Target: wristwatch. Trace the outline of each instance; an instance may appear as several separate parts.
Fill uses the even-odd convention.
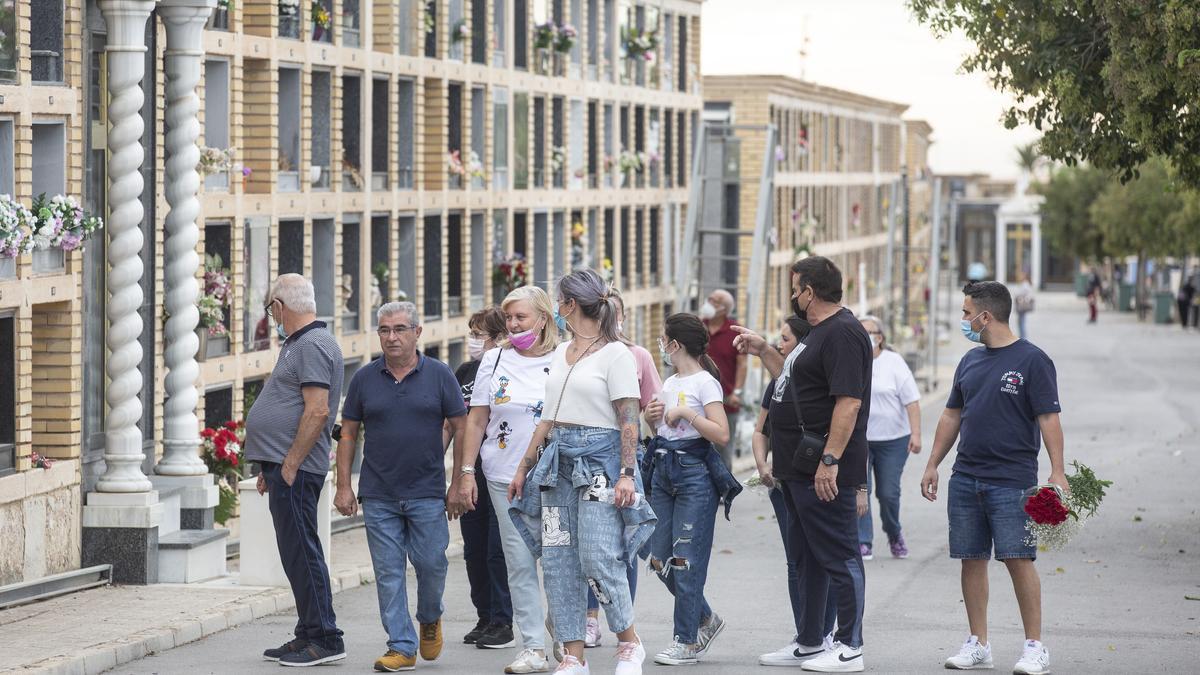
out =
[[[633,467],[623,467],[621,470],[621,476],[624,477],[634,478],[636,469]]]
[[[834,466],[838,465],[839,461],[836,457],[831,454],[827,453],[821,456],[821,463],[827,466]]]
[[[473,475],[477,472],[474,466],[465,466],[460,468],[460,472],[463,474],[468,474]]]

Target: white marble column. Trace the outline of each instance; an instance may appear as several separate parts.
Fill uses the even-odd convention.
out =
[[[144,301],[140,282],[144,272],[140,254],[144,243],[141,226],[145,211],[140,200],[144,187],[140,171],[145,155],[141,142],[144,126],[140,111],[145,100],[141,82],[145,74],[145,27],[155,4],[154,0],[100,0],[99,5],[107,24],[107,59],[109,102],[108,160],[110,214],[105,229],[108,235],[107,256],[108,262],[106,311],[109,324],[106,339],[109,353],[105,368],[109,379],[106,396],[109,409],[105,419],[105,471],[98,481],[97,491],[109,493],[132,493],[149,492],[153,486],[141,470],[143,437],[137,425],[142,415],[143,374],[139,371],[143,355],[139,339],[144,327],[138,309]]]
[[[140,200],[144,187],[140,171],[145,155],[141,142],[144,126],[140,112],[145,98],[141,83],[145,73],[145,28],[155,0],[98,0],[107,28],[108,118],[108,197],[110,210],[106,224],[108,261],[106,311],[108,321],[106,370],[109,380],[105,395],[109,408],[105,418],[105,470],[82,510],[82,560],[84,565],[112,564],[114,581],[121,583],[155,583],[158,579],[158,545],[160,524],[165,520],[158,493],[141,469],[143,438],[137,424],[142,415],[143,374],[139,371],[143,353],[139,341],[144,326],[138,311],[144,299],[140,283],[144,271],[140,256],[144,243],[141,227],[145,214]]]
[[[166,237],[164,251],[165,310],[170,317],[165,326],[165,388],[163,457],[155,469],[157,474],[168,476],[207,476],[207,469],[199,455],[199,423],[195,412],[199,397],[196,384],[200,374],[196,358],[200,342],[195,332],[199,322],[198,303],[200,291],[196,276],[201,264],[196,249],[200,235],[197,220],[201,209],[196,195],[201,179],[196,169],[200,156],[197,141],[200,134],[198,115],[200,104],[196,89],[201,77],[203,54],[203,28],[217,0],[162,0],[157,11],[166,29],[165,71],[166,77],[166,131],[165,194],[169,207],[165,222]]]

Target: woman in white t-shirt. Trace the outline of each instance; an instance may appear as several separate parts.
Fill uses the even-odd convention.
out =
[[[551,363],[542,418],[509,487],[510,512],[531,549],[542,556],[543,577],[554,638],[566,649],[557,672],[563,675],[585,675],[586,589],[591,586],[604,610],[610,628],[618,636],[617,675],[640,674],[645,651],[635,631],[633,606],[626,575],[628,562],[648,537],[656,519],[640,493],[637,462],[639,393],[634,356],[619,337],[617,300],[597,272],[585,268],[571,273],[557,283],[558,312],[573,336],[571,341],[557,347]]]
[[[558,332],[549,295],[536,286],[524,286],[511,291],[501,304],[508,332],[507,340],[484,354],[479,365],[471,397],[463,455],[452,493],[451,515],[474,508],[477,499],[488,499],[497,513],[501,540],[506,564],[514,621],[522,639],[522,650],[505,672],[527,673],[548,671],[549,665],[545,651],[544,615],[536,562],[508,513],[507,490],[543,412],[547,379],[554,351],[558,344]],[[477,454],[482,460],[483,472],[487,479],[488,495],[478,495],[473,474]],[[486,632],[476,646],[482,648],[500,648],[512,645],[501,640],[490,640]]]
[[[908,553],[899,518],[901,476],[908,455],[921,452],[921,438],[919,402],[920,394],[912,373],[901,356],[887,347],[881,321],[874,316],[865,316],[860,321],[872,340],[873,348],[871,402],[867,433],[868,446],[868,509],[859,519],[860,550],[865,561],[873,558],[873,525],[869,502],[870,493],[874,485],[883,528],[888,538],[891,554],[897,558],[906,558]]]
[[[674,597],[674,641],[653,659],[661,665],[695,665],[724,625],[703,596],[711,552],[717,509],[722,497],[712,471],[725,466],[713,444],[725,444],[729,437],[729,425],[723,405],[724,396],[717,366],[706,353],[710,331],[696,315],[680,313],[668,317],[658,344],[664,362],[677,372],[666,380],[657,399],[648,406],[644,418],[656,432],[649,493],[651,505],[660,520],[648,544],[649,563]]]

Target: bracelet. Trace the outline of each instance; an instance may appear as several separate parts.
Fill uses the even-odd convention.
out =
[[[694,427],[694,421],[699,417],[700,413],[698,412],[694,412],[693,416],[689,422],[689,426],[690,425]]]
[[[460,474],[468,474],[473,475],[477,472],[474,466],[463,466],[460,470]]]

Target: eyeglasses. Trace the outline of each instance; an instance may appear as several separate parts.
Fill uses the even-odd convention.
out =
[[[378,328],[376,332],[382,338],[386,338],[392,335],[401,336],[415,328],[404,324],[393,327],[382,326]]]
[[[273,309],[275,302],[279,299],[275,298],[266,302],[264,306],[264,312],[267,317],[272,320],[278,320]],[[283,301],[279,301],[281,305]]]
[[[481,340],[485,340],[489,338],[489,334],[482,332],[473,330],[469,332],[469,337],[473,339]]]

